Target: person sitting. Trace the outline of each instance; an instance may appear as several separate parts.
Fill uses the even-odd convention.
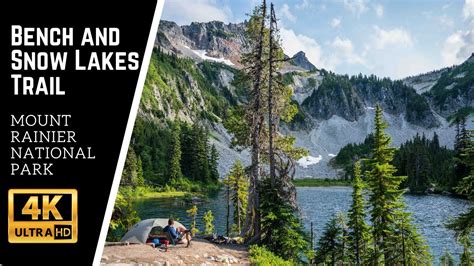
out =
[[[191,239],[190,234],[190,230],[188,230],[183,227],[174,227],[174,219],[170,218],[168,221],[168,225],[167,226],[163,228],[163,232],[168,233],[171,237],[173,242],[177,244],[182,244],[184,243],[182,239],[184,235],[185,237],[187,242],[187,246],[185,247],[189,247]]]

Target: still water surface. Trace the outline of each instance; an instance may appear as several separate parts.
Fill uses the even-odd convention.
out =
[[[438,264],[439,257],[443,254],[445,248],[449,249],[455,258],[462,252],[462,248],[457,244],[451,231],[445,229],[444,224],[449,218],[455,216],[464,211],[470,206],[466,200],[438,195],[417,196],[413,195],[406,195],[405,200],[408,208],[413,214],[414,221],[417,225],[421,234],[425,237],[433,255],[435,264]],[[309,232],[310,223],[313,222],[316,240],[320,236],[325,224],[334,213],[347,211],[351,203],[351,196],[352,188],[348,187],[307,187],[297,188],[298,204],[301,209],[304,224]],[[188,227],[191,219],[186,215],[186,210],[192,206],[181,199],[163,198],[156,199],[146,199],[135,202],[140,219],[175,217]],[[204,212],[210,209],[216,218],[215,225],[218,233],[224,234],[226,225],[226,201],[223,191],[210,196],[208,201],[198,206],[198,228],[203,229],[202,218]]]

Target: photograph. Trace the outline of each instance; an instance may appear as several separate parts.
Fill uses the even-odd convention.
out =
[[[167,0],[164,4],[149,63],[100,262],[104,265],[128,264],[189,265],[473,265],[474,191],[474,1],[409,0],[241,0],[201,0],[197,1]]]

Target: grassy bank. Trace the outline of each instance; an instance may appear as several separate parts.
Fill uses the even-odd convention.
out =
[[[156,188],[142,186],[144,187],[137,187],[133,188],[127,187],[122,187],[120,188],[120,192],[127,198],[131,199],[152,198],[163,198],[184,197],[186,196],[193,193],[181,191],[176,191],[172,190],[166,191]]]
[[[297,179],[293,180],[294,185],[298,187],[318,187],[337,186],[351,186],[351,181],[349,180],[334,179],[308,178],[304,178],[300,179]]]
[[[140,197],[138,198],[170,198],[185,197],[190,192],[176,191],[161,192],[157,191],[150,191],[138,196]]]

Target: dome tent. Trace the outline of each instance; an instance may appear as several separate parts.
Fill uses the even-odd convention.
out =
[[[121,242],[137,243],[138,244],[142,243],[145,244],[151,231],[154,230],[158,230],[161,232],[168,224],[168,219],[164,218],[153,218],[149,219],[143,220],[137,223],[125,234],[121,240]],[[176,227],[185,227],[180,223],[175,220],[174,225]]]

